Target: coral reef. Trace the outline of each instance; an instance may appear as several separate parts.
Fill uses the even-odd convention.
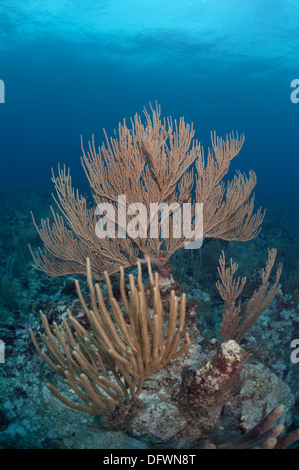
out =
[[[237,439],[220,444],[217,444],[209,442],[202,444],[201,448],[208,449],[282,449],[286,448],[295,442],[299,437],[299,430],[294,431],[282,437],[281,435],[284,429],[283,425],[278,423],[279,420],[283,411],[283,406],[279,406],[269,413],[264,420],[263,420],[242,438]]]
[[[28,242],[36,253],[38,239],[30,219],[30,208],[39,217],[47,217],[48,193],[37,195],[24,191],[11,194],[0,193],[0,338],[5,342],[5,363],[0,365],[0,448],[54,448],[137,449],[194,447],[205,448],[273,448],[286,447],[299,437],[295,430],[299,425],[299,365],[290,361],[290,344],[298,335],[299,304],[298,299],[298,233],[284,225],[281,220],[266,218],[263,231],[259,237],[243,245],[223,240],[206,240],[203,249],[192,253],[185,250],[178,251],[172,256],[173,268],[167,263],[167,275],[158,281],[164,314],[168,318],[171,289],[180,302],[184,290],[186,294],[185,331],[189,336],[191,344],[184,354],[168,363],[164,368],[153,373],[144,381],[143,388],[133,404],[125,403],[108,414],[94,416],[72,409],[61,402],[44,385],[50,382],[59,390],[65,390],[70,401],[78,400],[71,388],[67,391],[64,379],[52,371],[37,354],[29,333],[30,328],[39,335],[40,327],[38,311],[42,309],[52,333],[55,321],[58,328],[63,328],[70,309],[74,319],[90,332],[88,316],[76,296],[74,278],[52,279],[32,268]],[[223,319],[223,305],[215,284],[218,260],[223,250],[228,258],[238,261],[240,275],[248,279],[239,298],[245,307],[261,284],[261,276],[257,266],[264,264],[264,255],[268,246],[278,246],[278,259],[285,264],[280,280],[281,286],[271,304],[238,344],[228,338],[223,345],[220,340],[219,329]],[[144,291],[149,310],[154,311],[149,275],[143,270]],[[124,313],[117,275],[110,280],[113,295]],[[82,295],[91,310],[88,285],[83,277],[80,281]],[[107,286],[100,282],[104,300],[110,304]],[[282,424],[291,437],[282,437]],[[124,289],[129,296],[130,286],[126,279]],[[137,268],[131,268],[130,273],[137,277]],[[275,285],[275,275],[270,274],[269,280]],[[167,257],[162,251],[161,257],[163,264]],[[268,424],[260,426],[265,418]],[[266,417],[270,412],[270,422]]]
[[[175,282],[160,287],[158,272],[154,280],[149,262],[149,288],[141,282],[141,265],[138,266],[138,296],[132,275],[129,279],[130,289],[128,302],[123,270],[121,273],[120,287],[122,306],[127,315],[127,324],[121,323],[122,313],[115,299],[109,277],[105,275],[109,302],[114,315],[110,317],[103,302],[103,295],[98,285],[93,287],[89,263],[87,267],[90,305],[84,300],[78,282],[77,289],[81,307],[92,325],[96,324],[94,314],[100,327],[84,329],[69,311],[68,315],[76,333],[76,343],[66,322],[62,317],[63,329],[53,322],[53,334],[43,314],[42,318],[47,335],[41,335],[42,342],[48,353],[52,354],[56,364],[41,350],[32,334],[35,346],[43,359],[60,375],[87,406],[67,400],[52,385],[48,387],[63,403],[78,410],[103,415],[97,422],[106,429],[121,429],[138,438],[150,443],[187,447],[214,434],[221,424],[224,410],[230,409],[231,419],[237,420],[241,429],[250,430],[270,411],[279,405],[284,405],[286,412],[284,420],[295,401],[290,388],[262,364],[256,365],[249,359],[250,355],[233,339],[223,343],[213,339],[207,343],[200,335],[194,322],[194,302],[187,303],[187,312],[185,316],[185,296]],[[180,326],[174,336],[178,300],[174,290],[181,293]],[[167,361],[156,362],[156,368],[150,365],[160,350],[162,357],[168,350],[173,352]],[[186,346],[176,352],[186,317]],[[141,372],[147,368],[150,373],[146,373],[136,394],[134,386],[138,384],[133,375],[142,380]],[[123,402],[121,395],[128,396],[121,380],[122,374],[132,397]],[[169,324],[165,346],[162,340],[162,330],[167,332],[165,319],[168,310]],[[142,299],[135,314],[132,313],[138,297]],[[263,276],[260,290],[264,298],[265,277]],[[124,371],[118,355],[128,362]],[[132,345],[131,353],[126,349],[124,341]],[[268,280],[270,272],[268,264],[265,272]],[[136,361],[132,359],[139,348],[142,353],[137,354]],[[109,406],[102,406],[105,399],[109,399]],[[112,324],[112,317],[116,320],[117,330]],[[115,394],[117,385],[121,386],[119,393]],[[140,331],[139,337],[135,336],[134,330]],[[104,346],[105,342],[110,345],[108,350]],[[107,331],[102,331],[102,321]],[[160,332],[156,329],[159,324],[162,328]],[[111,364],[110,356],[116,361]],[[112,397],[115,402],[110,406]],[[170,306],[166,307],[170,297]],[[157,341],[160,337],[160,347]],[[107,336],[110,329],[111,335]]]

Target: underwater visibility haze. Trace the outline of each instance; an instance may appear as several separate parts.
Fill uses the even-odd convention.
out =
[[[0,449],[123,449],[280,448],[299,447],[299,211],[298,184],[299,162],[299,3],[295,0],[91,0],[84,2],[76,0],[12,0],[0,2]],[[169,213],[148,211],[155,205],[173,206]],[[150,230],[156,221],[157,233]]]

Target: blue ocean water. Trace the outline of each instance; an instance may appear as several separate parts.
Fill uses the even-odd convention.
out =
[[[234,130],[245,134],[245,143],[239,155],[232,163],[230,175],[237,169],[247,172],[252,169],[257,174],[256,205],[271,211],[280,208],[283,222],[298,234],[299,195],[298,188],[299,158],[299,88],[299,4],[297,0],[91,0],[85,2],[77,0],[1,0],[0,5],[0,194],[13,194],[28,199],[28,189],[36,194],[51,194],[51,169],[62,163],[70,167],[74,185],[84,192],[88,188],[81,162],[80,135],[87,142],[93,133],[98,144],[104,141],[103,127],[111,135],[123,119],[129,120],[135,113],[142,114],[144,106],[158,102],[161,106],[163,116],[184,117],[186,122],[193,122],[196,138],[207,148],[210,144],[210,132],[215,130],[222,137]],[[1,274],[17,277],[18,271],[16,251],[12,251],[2,264]],[[298,277],[293,281],[291,293],[298,291]],[[11,231],[1,233],[2,240],[13,236]],[[30,290],[26,298],[27,305],[34,303]],[[42,217],[48,217],[48,207],[39,211]],[[280,247],[282,254],[289,243],[287,239]],[[1,206],[1,214],[9,209]],[[1,253],[6,250],[2,241]],[[31,211],[29,200],[26,210]]]
[[[1,183],[4,187],[46,185],[52,168],[59,162],[70,166],[77,185],[84,179],[80,166],[80,134],[87,140],[94,132],[99,143],[103,140],[102,128],[110,135],[121,120],[142,112],[143,107],[156,100],[161,104],[163,116],[184,117],[187,122],[193,122],[199,140],[208,146],[211,129],[222,135],[235,129],[245,133],[246,141],[241,154],[235,163],[240,170],[254,169],[258,177],[257,195],[265,206],[284,201],[288,214],[294,219],[298,211],[298,133],[299,105],[291,102],[291,82],[298,77],[298,34],[299,6],[295,0],[166,1],[90,1],[86,4],[79,1],[13,1],[1,2],[0,78],[5,82],[5,103],[0,106]]]

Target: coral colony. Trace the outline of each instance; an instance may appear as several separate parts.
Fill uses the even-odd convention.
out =
[[[45,314],[41,313],[44,333],[31,333],[34,345],[41,357],[61,379],[47,385],[48,389],[64,404],[79,411],[101,416],[101,425],[109,429],[122,429],[138,437],[144,437],[165,446],[213,448],[285,448],[298,438],[298,430],[282,437],[284,406],[291,406],[287,400],[272,405],[270,398],[263,415],[257,416],[251,421],[243,408],[243,435],[226,440],[216,433],[229,410],[242,405],[244,379],[248,388],[253,382],[267,393],[267,386],[274,379],[270,372],[250,360],[250,352],[244,348],[244,339],[279,293],[282,264],[273,274],[277,251],[274,247],[268,249],[266,263],[252,289],[250,298],[246,292],[248,276],[236,276],[238,265],[231,259],[227,262],[223,251],[219,260],[218,272],[210,273],[218,280],[216,286],[223,301],[222,321],[219,325],[219,338],[205,339],[198,328],[199,305],[185,295],[174,277],[172,261],[192,242],[212,239],[239,242],[251,241],[259,234],[264,216],[262,209],[254,210],[255,173],[251,171],[248,176],[239,172],[230,181],[224,182],[230,163],[239,153],[244,142],[244,135],[232,134],[223,139],[212,133],[212,146],[205,155],[199,142],[195,140],[193,126],[170,118],[162,119],[160,107],[156,105],[149,114],[145,109],[145,125],[139,115],[134,115],[129,129],[125,122],[119,125],[117,134],[97,149],[93,137],[86,151],[82,145],[82,164],[92,191],[94,208],[73,188],[69,170],[59,168],[58,175],[52,178],[56,193],[54,197],[60,213],[53,212],[53,223],[43,219],[40,229],[34,222],[44,246],[37,253],[32,250],[36,268],[51,276],[86,274],[89,294],[84,293],[77,280],[75,284],[78,300],[74,311],[68,310],[67,315],[50,322]],[[137,266],[133,270],[127,278],[125,270]],[[185,213],[179,210],[187,204]]]

